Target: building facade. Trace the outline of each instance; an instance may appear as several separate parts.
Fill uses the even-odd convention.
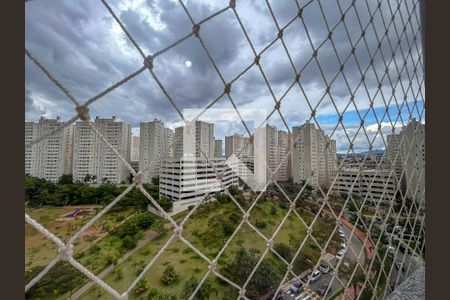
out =
[[[53,182],[57,182],[62,175],[72,173],[72,156],[73,134],[73,126],[71,125],[26,149],[25,150],[25,173],[37,177],[46,179]],[[44,135],[48,134],[63,124],[58,116],[56,119],[47,119],[42,116],[38,122],[25,122],[25,143],[28,143]]]
[[[221,158],[223,156],[222,145],[222,140],[218,139],[215,139],[215,150],[214,157],[219,158]]]
[[[94,177],[94,182],[101,183],[99,182],[108,181],[114,183],[118,183],[127,182],[130,172],[122,161],[104,142],[86,122],[76,122],[74,130],[73,149],[73,174],[74,180],[83,181],[88,174]],[[127,162],[130,162],[131,142],[131,125],[118,121],[114,116],[110,119],[95,117],[94,126]]]
[[[174,141],[174,157],[203,157],[213,158],[215,151],[214,124],[201,121],[196,121],[188,125],[175,128]]]
[[[138,162],[139,160],[139,145],[140,137],[138,136],[132,136],[131,143],[131,153],[130,158],[131,162]]]
[[[395,199],[396,189],[397,189],[395,172],[393,172],[390,168],[384,169],[373,169],[351,168],[347,168],[339,171],[337,179],[332,188],[335,192],[346,194],[351,193],[359,195],[361,199],[376,205],[379,201],[381,205],[388,205]]]
[[[167,158],[162,161],[160,173],[160,183],[159,187],[160,197],[164,196],[173,200],[173,211],[178,211],[186,209],[190,206],[196,204],[200,201],[205,200],[206,195],[225,190],[220,182],[222,182],[224,186],[228,187],[233,184],[237,184],[237,178],[225,161],[225,158],[212,158],[208,161],[203,158],[190,156],[190,157]],[[221,181],[218,179],[214,167],[220,173],[224,173]]]
[[[244,137],[243,135],[235,134],[234,135],[228,136],[225,137],[225,157],[227,158],[234,154],[235,156],[242,157],[253,157],[254,155],[253,145],[249,137]]]
[[[298,127],[292,127],[293,136],[292,177],[295,184],[309,179],[309,184],[316,186],[329,187],[337,173],[336,142],[328,137],[323,130],[316,129],[315,126],[307,121],[306,123]]]
[[[155,118],[154,121],[142,123],[140,123],[139,169],[143,172],[143,182],[151,182],[152,178],[159,175],[160,164],[162,159],[167,156],[172,156],[173,130],[164,127],[164,122]]]
[[[390,163],[396,171],[397,177],[402,187],[403,192],[406,192],[406,196],[414,199],[419,202],[425,199],[425,125],[413,118],[398,134],[393,134],[388,137],[387,155]]]

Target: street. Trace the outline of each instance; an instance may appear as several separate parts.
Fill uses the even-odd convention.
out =
[[[289,285],[285,285],[286,287],[281,294],[284,300],[296,300],[311,299],[318,296],[318,292],[321,286],[327,286],[331,283],[325,299],[329,299],[347,285],[348,281],[342,276],[333,279],[332,270],[329,271],[331,272],[323,274],[314,282],[309,284],[309,289],[307,286],[304,292],[297,294],[293,293],[289,288],[292,283],[297,280],[291,280]],[[350,238],[351,231],[345,226],[338,226],[343,232],[346,237],[347,243],[347,250],[343,259],[354,263],[362,250],[362,254],[361,258],[364,259],[363,243],[359,240],[355,234]],[[330,262],[334,267],[337,263],[336,258],[330,259]]]

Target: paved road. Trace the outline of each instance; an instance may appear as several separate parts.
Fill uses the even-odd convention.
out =
[[[330,298],[339,291],[344,288],[348,281],[344,277],[339,277],[340,281],[336,279],[332,280],[332,274],[328,273],[326,274],[322,274],[316,282],[310,283],[310,287],[312,291],[312,294],[316,294],[319,288],[323,285],[327,285],[331,284],[327,293],[326,299]],[[349,238],[351,231],[345,226],[340,225],[340,227],[347,239],[347,246],[348,248],[344,257],[344,259],[354,262],[363,248],[363,243],[354,234],[351,239]],[[292,293],[289,289],[290,285],[287,285],[282,294],[284,300],[295,300],[302,299],[306,296],[308,292],[301,294],[296,295]],[[329,262],[333,265],[336,265],[336,260],[333,259]],[[364,251],[361,257],[364,260]]]
[[[347,250],[344,259],[346,258],[352,261],[352,262],[356,262],[357,258],[360,254],[362,250],[362,252],[361,258],[363,264],[365,256],[363,250],[363,244],[361,240],[360,241],[354,233],[351,239],[350,238],[351,230],[345,226],[340,225],[340,228],[344,233],[348,241],[347,246]]]

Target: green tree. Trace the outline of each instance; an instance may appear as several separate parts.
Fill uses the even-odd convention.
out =
[[[293,256],[292,255],[291,248],[290,250],[289,246],[283,243],[275,243],[273,249],[288,262],[290,262],[291,261]]]
[[[187,280],[183,287],[182,293],[181,295],[182,299],[189,299],[192,294],[200,283],[198,279],[196,277],[192,276],[191,278]],[[198,300],[204,300],[209,299],[210,296],[213,291],[213,289],[210,283],[206,281],[205,281],[199,289],[193,299]]]
[[[159,182],[160,180],[159,176],[153,176],[151,180],[153,185],[159,186]]]
[[[133,292],[137,295],[141,295],[145,293],[148,289],[148,284],[146,279],[144,278],[140,279],[133,290]]]
[[[173,207],[173,201],[169,198],[164,196],[157,200],[157,202],[161,207],[162,208],[167,212],[171,211]]]
[[[59,179],[58,183],[61,184],[72,184],[73,182],[73,178],[72,174],[65,174],[63,175],[62,175]]]
[[[165,285],[170,285],[178,281],[179,277],[178,273],[175,270],[173,266],[174,265],[168,264],[163,272],[162,277],[161,275],[160,281]]]
[[[277,214],[277,209],[273,204],[271,207],[270,214],[274,216]]]
[[[239,190],[237,185],[231,185],[228,189],[229,193],[233,196],[235,197],[236,196],[241,193],[239,191]]]
[[[89,174],[86,174],[86,175],[83,180],[84,183],[87,183],[91,182],[92,178],[93,177]]]

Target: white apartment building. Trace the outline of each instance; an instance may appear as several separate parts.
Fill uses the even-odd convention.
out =
[[[254,172],[255,180],[260,188],[263,188],[270,178],[272,172],[277,170],[274,180],[278,181],[286,181],[290,176],[289,172],[290,170],[290,155],[283,161],[289,151],[289,137],[288,133],[277,129],[275,126],[271,126],[267,124],[266,126],[255,129],[254,140]]]
[[[138,136],[132,136],[131,143],[131,154],[130,158],[131,162],[134,162],[139,161],[139,145],[140,137]]]
[[[144,123],[140,123],[139,169],[143,171],[143,182],[151,182],[152,178],[159,175],[159,170],[162,159],[167,156],[172,156],[173,130],[164,127],[164,123],[160,120],[154,119],[154,121]]]
[[[62,175],[71,173],[72,163],[72,150],[73,126],[68,126],[62,130],[35,144],[31,147],[25,150],[25,173],[37,177],[46,179],[53,182],[57,182]],[[25,122],[25,143],[28,143],[50,132],[63,124],[58,116],[56,119],[47,119],[42,116],[38,122]]]
[[[166,156],[169,157],[173,157],[174,155],[174,146],[173,144],[174,132],[172,129],[168,128],[164,128],[164,143],[166,151]]]
[[[293,182],[298,183],[309,178],[309,184],[316,186],[320,186],[329,187],[337,172],[336,142],[328,137],[323,130],[316,129],[315,126],[307,121],[306,123],[298,127],[293,127],[293,141],[292,172]]]
[[[222,147],[222,140],[218,139],[215,139],[215,148],[214,157],[219,158],[220,158],[223,156],[222,152],[223,154]]]
[[[395,198],[396,188],[396,181],[395,172],[390,169],[372,169],[350,168],[340,170],[336,181],[332,187],[333,190],[339,193],[347,194],[351,192],[360,196],[362,200],[367,199],[366,201],[375,204],[381,201],[381,205],[389,205],[391,201]]]
[[[254,155],[253,145],[250,141],[250,137],[244,137],[243,135],[235,134],[234,135],[225,137],[225,157],[227,158],[234,154],[235,155],[239,157],[253,157]]]
[[[201,121],[196,121],[190,125],[182,126],[175,128],[174,141],[174,157],[204,157],[204,155],[209,158],[213,158],[215,150],[214,128],[214,124]]]
[[[414,118],[412,118],[410,122],[405,126],[404,126],[399,134],[395,134],[388,136],[388,145],[387,150],[389,160],[395,169],[397,175],[400,179],[401,184],[406,188],[406,196],[409,197],[414,198],[419,202],[424,199],[425,187],[425,125],[421,123]]]
[[[223,184],[227,187],[233,184],[237,184],[237,178],[225,162],[225,158],[211,158],[209,162],[204,158],[190,156],[190,157],[167,158],[162,161],[160,172],[160,197],[165,196],[173,200],[173,211],[177,212],[186,209],[190,206],[196,204],[200,201],[204,200],[207,195],[224,190],[217,177],[214,168],[219,172],[224,172],[222,180]]]
[[[92,129],[89,125],[84,122],[76,122],[74,130],[73,155],[73,174],[74,180],[83,181],[87,174],[95,177],[98,183],[107,180],[113,183],[127,182],[129,171],[121,160],[101,139]],[[131,142],[131,125],[118,121],[114,116],[110,119],[96,117],[94,124],[96,128],[127,162],[130,162]]]

